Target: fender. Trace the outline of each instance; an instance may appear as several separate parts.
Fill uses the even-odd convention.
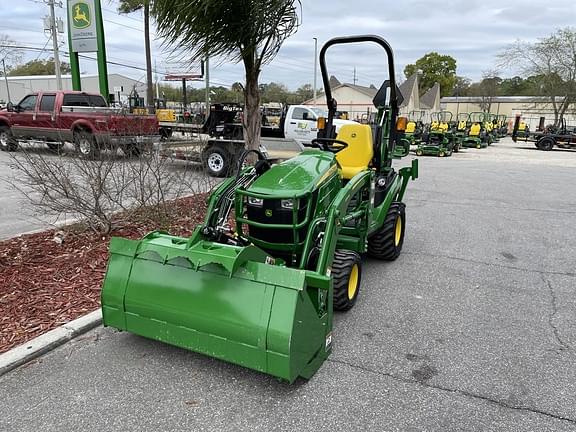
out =
[[[0,113],[0,126],[4,126],[11,127],[11,121],[10,116],[5,114],[6,113],[2,113],[1,115]]]
[[[70,129],[70,130],[72,134],[78,130],[84,130],[88,131],[92,133],[95,133],[96,129],[92,123],[87,119],[79,119],[75,121],[74,121]]]

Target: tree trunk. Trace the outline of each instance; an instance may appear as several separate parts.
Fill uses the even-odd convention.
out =
[[[570,96],[566,95],[563,100],[559,111],[558,118],[556,126],[560,127],[562,125],[562,121],[567,110],[570,104]]]
[[[144,5],[144,22],[145,44],[146,67],[147,85],[147,99],[148,109],[149,113],[153,114],[155,113],[154,94],[153,86],[152,67],[151,53],[150,34],[150,2],[145,0]]]
[[[556,102],[556,98],[553,94],[550,98],[554,113],[554,125],[557,126],[559,125],[559,110]]]
[[[249,69],[247,66],[246,71],[246,83],[244,91],[245,101],[245,106],[243,118],[243,125],[244,137],[246,145],[246,149],[253,150],[251,149],[258,150],[260,145],[261,129],[260,96],[258,84],[259,70]]]

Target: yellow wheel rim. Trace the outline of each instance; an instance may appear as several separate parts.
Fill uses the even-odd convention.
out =
[[[400,243],[402,235],[402,220],[400,216],[396,219],[395,230],[395,246],[398,246]]]
[[[358,287],[358,279],[359,273],[357,264],[354,264],[351,271],[349,279],[348,288],[348,296],[349,300],[352,300],[356,294]]]

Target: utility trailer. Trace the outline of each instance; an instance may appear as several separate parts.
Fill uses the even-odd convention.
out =
[[[212,139],[205,135],[193,140],[177,141],[164,141],[159,144],[160,154],[164,157],[179,160],[202,163],[208,174],[215,177],[223,177],[236,169],[235,163],[239,158],[240,154],[246,149],[244,140],[224,139]],[[295,156],[303,150],[302,146],[296,141],[292,139],[262,137],[260,151],[266,155],[268,159],[276,161],[285,160]]]
[[[234,170],[239,157],[245,149],[241,119],[243,112],[243,105],[228,102],[226,104],[215,104],[210,107],[210,113],[200,131],[190,125],[189,130],[199,134],[197,140],[185,144],[177,141],[162,143],[162,151],[165,156],[186,160],[201,161],[209,175],[217,177],[224,177]],[[292,105],[284,107],[279,126],[269,124],[264,115],[262,120],[261,135],[262,149],[275,159],[282,159],[286,154],[290,157],[302,150],[304,145],[310,144],[317,134],[317,118],[328,115],[323,110],[303,105]],[[333,119],[337,132],[344,124],[358,124],[352,121]],[[172,133],[163,132],[161,123],[161,135],[168,138]]]
[[[576,149],[576,127],[568,127],[564,118],[559,127],[551,125],[544,127],[544,118],[541,118],[538,130],[528,134],[520,134],[519,132],[521,121],[521,117],[517,115],[514,125],[512,137],[513,141],[533,142],[537,149],[544,151],[550,151],[555,147],[571,149]]]

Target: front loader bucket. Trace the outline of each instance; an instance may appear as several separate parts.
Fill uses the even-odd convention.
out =
[[[328,313],[319,313],[313,299],[318,297],[318,291],[307,285],[305,271],[268,264],[266,253],[254,246],[238,247],[202,241],[190,246],[188,240],[154,232],[140,241],[114,238],[110,246],[110,260],[102,292],[103,324],[201,353],[266,373],[292,382],[299,376],[310,377],[329,354],[331,326]]]

